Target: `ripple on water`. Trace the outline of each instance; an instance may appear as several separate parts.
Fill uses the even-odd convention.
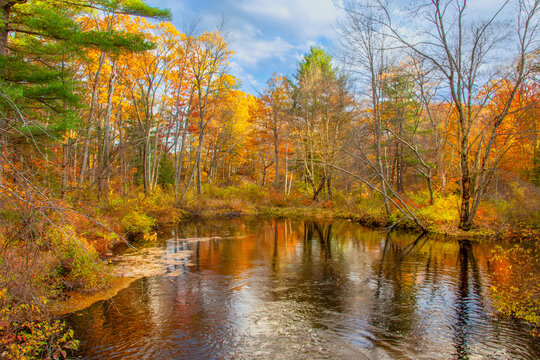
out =
[[[233,221],[213,224],[207,234],[201,224],[192,235],[189,228],[179,229],[163,249],[151,249],[149,258],[157,258],[162,273],[138,280],[111,300],[98,303],[68,317],[82,343],[80,357],[87,359],[450,359],[540,359],[538,339],[531,338],[521,324],[495,316],[489,295],[490,280],[486,265],[490,246],[446,241],[442,239],[425,239],[412,247],[415,238],[407,234],[396,234],[381,240],[381,234],[339,222],[332,224],[281,220],[255,223]],[[318,234],[331,234],[322,240]],[[231,238],[215,238],[225,234]],[[180,235],[190,239],[183,242]]]

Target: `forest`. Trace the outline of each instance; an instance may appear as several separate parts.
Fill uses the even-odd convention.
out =
[[[477,18],[461,0],[429,1],[413,11],[423,22],[413,35],[401,26],[408,18],[381,2],[343,1],[344,20],[336,27],[341,45],[333,52],[314,45],[303,55],[294,74],[274,74],[260,90],[251,93],[229,70],[234,51],[229,45],[224,24],[216,24],[211,30],[188,24],[181,30],[173,25],[171,11],[153,7],[140,0],[0,0],[0,357],[12,359],[65,358],[78,342],[63,322],[49,319],[46,305],[71,290],[91,291],[108,286],[108,263],[101,259],[120,243],[152,239],[160,227],[198,218],[255,216],[286,217],[320,216],[342,219],[385,230],[404,229],[467,238],[513,240],[526,245],[494,250],[494,261],[517,261],[539,273],[540,219],[539,64],[538,31],[539,0],[511,0],[490,17]],[[540,325],[539,288],[510,270],[503,275],[529,289],[498,289],[501,312]]]

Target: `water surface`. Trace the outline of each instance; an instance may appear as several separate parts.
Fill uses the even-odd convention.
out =
[[[523,324],[497,315],[490,296],[490,257],[492,244],[429,238],[407,233],[385,234],[345,222],[326,223],[322,222],[278,220],[236,221],[184,224],[170,232],[163,244],[169,255],[177,252],[183,261],[170,266],[168,274],[140,279],[109,301],[103,301],[70,316],[68,320],[81,344],[80,357],[87,359],[454,359],[540,359],[540,344],[537,338],[530,336]],[[182,241],[186,238],[223,237],[200,241]],[[192,255],[185,259],[186,249],[192,250]]]

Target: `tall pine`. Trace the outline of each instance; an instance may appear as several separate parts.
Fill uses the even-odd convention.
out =
[[[73,83],[68,61],[77,56],[83,56],[86,49],[93,48],[112,53],[123,51],[134,52],[144,51],[152,48],[152,44],[146,41],[140,36],[110,29],[98,30],[84,28],[77,20],[83,15],[93,14],[99,17],[109,16],[113,14],[127,14],[162,19],[170,18],[170,12],[148,6],[141,0],[98,0],[94,1],[72,0],[67,1],[59,0],[0,0],[0,85],[3,89],[3,93],[18,105],[22,105],[27,109],[45,108],[59,113],[68,106],[78,105],[77,86]]]

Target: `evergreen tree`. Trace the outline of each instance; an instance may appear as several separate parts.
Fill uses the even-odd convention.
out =
[[[152,48],[152,44],[144,40],[141,36],[111,29],[85,29],[78,20],[83,15],[94,13],[99,17],[110,16],[114,14],[129,14],[162,19],[171,17],[169,11],[150,7],[140,0],[97,0],[93,1],[73,0],[68,1],[58,0],[0,0],[0,83],[8,97],[18,104],[24,104],[26,108],[49,108],[59,112],[67,106],[74,106],[78,105],[77,88],[73,81],[68,61],[75,56],[83,56],[85,49],[93,48],[108,52],[130,51],[139,52]]]

